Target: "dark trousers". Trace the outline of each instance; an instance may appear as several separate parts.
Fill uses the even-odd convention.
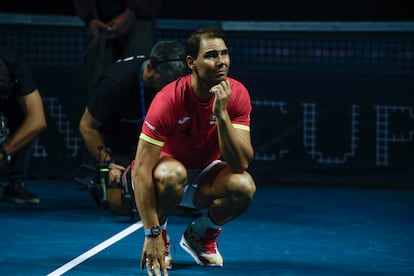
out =
[[[36,142],[36,138],[31,141],[25,146],[19,150],[11,154],[10,161],[2,160],[0,163],[0,179],[9,182],[23,182],[27,178],[30,162],[32,155],[33,149]],[[15,99],[10,99],[1,109],[2,113],[3,113],[7,120],[7,124],[10,132],[8,137],[11,137],[15,133],[22,123],[24,119],[25,115],[21,109],[19,103]]]
[[[11,155],[11,158],[7,165],[6,174],[6,180],[11,183],[19,182],[23,182],[27,177],[31,158],[36,139],[34,139],[23,148]]]

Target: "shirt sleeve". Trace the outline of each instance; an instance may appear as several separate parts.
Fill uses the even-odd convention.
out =
[[[14,80],[16,84],[14,89],[19,97],[27,95],[33,92],[37,89],[37,85],[35,81],[31,70],[29,66],[23,56],[21,52],[16,52],[14,60],[11,67],[11,76]]]
[[[228,108],[230,113],[232,123],[234,127],[239,129],[250,130],[250,116],[252,109],[251,101],[249,93],[246,87],[242,83],[235,81],[232,86],[232,92],[233,96],[231,104]]]
[[[161,146],[166,141],[174,126],[173,124],[175,116],[174,103],[173,99],[169,97],[165,90],[168,86],[172,89],[172,85],[167,85],[164,89],[157,93],[150,105],[148,112],[142,127],[142,132],[141,138],[150,142]]]

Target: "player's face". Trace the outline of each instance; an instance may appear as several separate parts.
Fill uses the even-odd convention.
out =
[[[200,47],[199,54],[195,62],[199,78],[203,79],[207,83],[214,85],[219,83],[227,78],[229,66],[230,66],[230,59],[228,50],[227,46],[223,40],[219,38],[211,38],[209,39],[202,39],[200,42]]]

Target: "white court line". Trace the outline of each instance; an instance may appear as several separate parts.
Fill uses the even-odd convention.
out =
[[[61,275],[96,254],[115,243],[139,229],[143,227],[142,221],[138,221],[110,238],[106,240],[94,247],[67,263],[50,273],[46,276],[57,276]]]

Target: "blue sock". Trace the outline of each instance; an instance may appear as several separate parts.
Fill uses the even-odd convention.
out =
[[[205,214],[193,222],[193,231],[194,231],[199,235],[204,237],[205,231],[208,228],[216,229],[220,229],[222,227],[218,225],[217,225],[211,221],[211,220],[208,215],[209,214]]]

